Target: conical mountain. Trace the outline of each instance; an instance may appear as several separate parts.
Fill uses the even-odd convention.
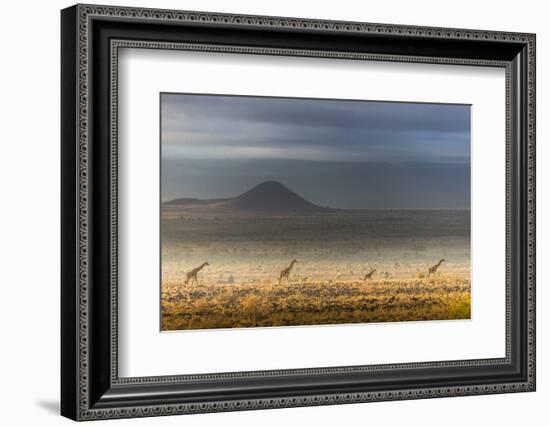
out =
[[[247,212],[284,213],[317,213],[330,211],[331,209],[318,206],[306,200],[296,193],[279,182],[273,181],[265,181],[246,192],[234,198],[209,200],[182,198],[163,203],[168,206],[179,206],[187,208],[199,208],[218,209]]]
[[[258,185],[241,195],[227,201],[225,205],[238,210],[289,213],[300,213],[322,211],[326,209],[309,202],[279,182],[273,181],[267,181]]]

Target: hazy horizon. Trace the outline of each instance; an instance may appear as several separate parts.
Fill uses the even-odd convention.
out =
[[[161,94],[161,169],[162,201],[180,198],[214,199],[235,197],[266,181],[278,181],[311,203],[334,208],[358,209],[468,209],[470,205],[470,106],[464,105],[406,103],[368,101],[324,100],[181,94]]]
[[[226,200],[232,199],[237,197],[263,184],[271,182],[279,183],[286,187],[289,190],[296,193],[297,192],[280,182],[270,180],[272,181],[266,181],[258,182],[258,184],[239,193],[231,194],[227,194],[226,196],[222,196],[210,198],[201,198],[182,196],[171,198],[169,197],[161,201],[164,203],[168,203],[174,201],[186,199],[193,200],[195,199],[201,201]],[[344,210],[348,209],[349,210],[469,210],[471,207],[467,207],[459,208],[461,207],[438,208],[404,208],[382,207],[354,208],[351,208],[339,208]],[[323,205],[312,202],[320,207],[336,208],[335,206]],[[312,201],[303,197],[306,201],[310,202]],[[297,195],[302,196],[298,192]]]

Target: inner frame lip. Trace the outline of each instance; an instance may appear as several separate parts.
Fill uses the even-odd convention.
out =
[[[335,375],[357,372],[366,374],[383,369],[385,371],[404,370],[420,368],[436,368],[440,370],[445,369],[461,368],[467,365],[473,368],[478,367],[484,367],[488,365],[509,367],[514,364],[509,349],[511,345],[510,330],[508,319],[511,315],[507,315],[506,332],[506,356],[502,358],[490,358],[467,360],[422,362],[390,364],[362,365],[274,370],[240,371],[242,372],[191,374],[160,376],[125,377],[118,377],[118,367],[117,375],[112,377],[112,383],[123,385],[136,383],[137,384],[172,383],[176,381],[194,382],[198,380],[222,380],[239,379],[239,381],[249,378],[283,376],[289,377],[302,376],[306,374]],[[122,48],[185,50],[197,50],[203,52],[213,51],[218,52],[239,53],[240,47],[220,45],[215,45],[214,50],[210,50],[210,46],[198,45],[193,43],[155,42],[139,40],[118,39],[114,38],[109,40],[112,65],[118,63],[118,51]],[[438,64],[501,67],[505,69],[506,75],[506,90],[510,91],[508,85],[512,69],[510,64],[504,61],[481,60],[475,59],[466,61],[461,59],[454,60],[433,58],[419,60],[414,56],[404,57],[400,55],[382,55],[361,54],[361,59],[368,60],[372,57],[376,61],[434,63]],[[301,56],[302,51],[298,49],[277,49],[277,56]],[[322,52],[314,51],[313,57],[320,55],[324,58],[331,59],[330,54],[341,55],[336,52]],[[244,54],[256,54],[259,50],[254,47],[246,46],[242,48]],[[269,49],[261,48],[262,54],[269,54]],[[334,59],[347,59],[336,55]],[[355,99],[350,99],[354,101],[363,101]],[[507,192],[507,199],[511,196]],[[507,304],[510,299],[507,295]],[[481,377],[479,372],[476,377]],[[117,107],[113,102],[113,108]],[[507,140],[509,136],[507,131]]]

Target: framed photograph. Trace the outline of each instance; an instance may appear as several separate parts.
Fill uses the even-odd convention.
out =
[[[85,420],[531,391],[535,391],[535,34],[517,33],[84,5],[77,5],[61,11],[62,85],[62,369],[61,412],[73,420]]]

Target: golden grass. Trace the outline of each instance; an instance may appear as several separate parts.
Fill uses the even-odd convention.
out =
[[[161,305],[162,309],[162,331],[177,330],[251,327],[312,325],[358,323],[464,319],[470,319],[470,279],[461,274],[443,274],[426,278],[373,279],[368,281],[348,280],[337,280],[333,282],[301,282],[279,285],[275,283],[231,284],[221,283],[185,287],[179,279],[163,284]]]

